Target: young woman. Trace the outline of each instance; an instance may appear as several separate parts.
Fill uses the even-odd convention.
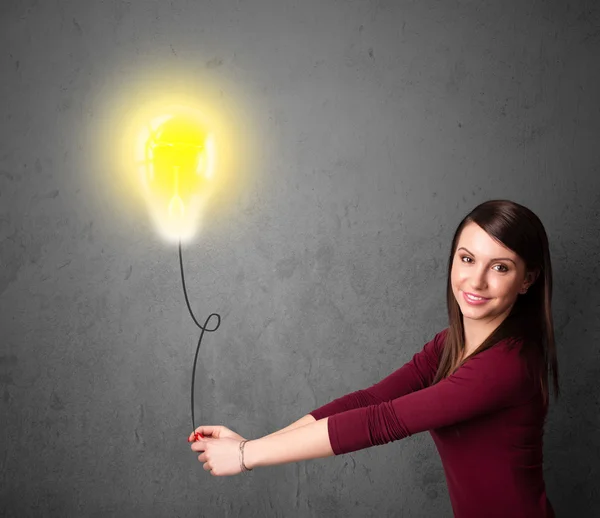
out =
[[[205,469],[215,476],[233,475],[253,468],[337,455],[391,442],[429,430],[441,456],[455,518],[546,518],[555,516],[546,494],[543,472],[543,434],[549,399],[549,380],[551,376],[555,398],[559,395],[558,370],[551,306],[552,274],[547,235],[538,217],[526,207],[507,200],[492,200],[479,205],[462,220],[454,235],[448,266],[447,295],[449,327],[436,334],[412,360],[370,388],[356,391],[320,407],[284,429],[256,440],[247,440],[224,426],[200,426],[189,438]]]

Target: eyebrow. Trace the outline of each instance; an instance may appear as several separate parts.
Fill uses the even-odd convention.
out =
[[[510,258],[493,258],[495,259],[491,259],[491,261],[504,260],[514,262],[512,263],[516,265],[516,264],[514,260]],[[461,247],[457,250],[464,250],[471,255],[475,256],[470,251],[463,247]]]

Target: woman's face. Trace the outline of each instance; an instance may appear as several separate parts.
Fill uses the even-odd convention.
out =
[[[462,312],[464,319],[481,320],[485,322],[502,321],[509,313],[517,298],[532,282],[532,275],[526,275],[524,261],[514,252],[492,238],[476,223],[471,222],[464,227],[460,235],[453,259],[451,274],[451,284],[453,292]],[[480,300],[468,299],[467,294],[484,299]]]

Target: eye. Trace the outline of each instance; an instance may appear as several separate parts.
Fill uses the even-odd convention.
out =
[[[498,264],[493,267],[499,267],[503,268],[499,270],[495,270],[501,273],[505,273],[509,271],[509,268],[503,264]],[[462,262],[465,263],[469,264],[472,262],[472,258],[468,256],[464,255],[460,257]],[[466,262],[465,259],[469,259]]]

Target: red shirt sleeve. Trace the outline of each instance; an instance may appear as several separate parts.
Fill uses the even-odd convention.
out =
[[[353,409],[366,407],[384,402],[388,402],[409,393],[420,390],[430,385],[434,378],[439,363],[439,359],[447,329],[437,334],[430,342],[426,343],[422,350],[413,356],[412,360],[376,384],[366,389],[359,390],[341,397],[309,413],[317,420]]]
[[[506,347],[508,342],[502,341],[491,348],[468,359],[457,371],[435,385],[403,395],[392,400],[342,412],[329,417],[328,428],[332,449],[336,455],[398,440],[419,432],[444,427],[513,405],[521,403],[534,396],[534,384],[528,371],[526,360],[518,355],[519,345],[510,350]]]

